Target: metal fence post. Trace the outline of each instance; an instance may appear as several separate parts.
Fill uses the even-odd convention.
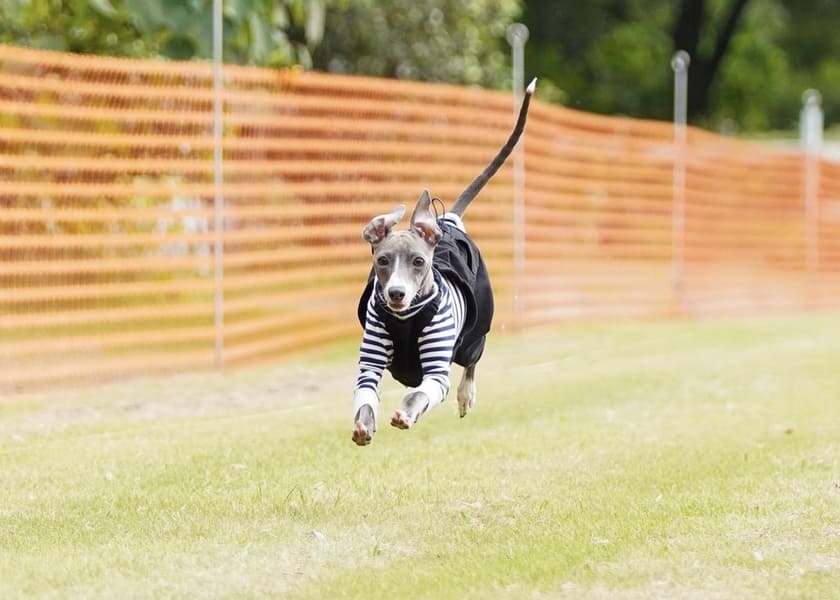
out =
[[[685,188],[686,173],[685,157],[687,110],[687,78],[690,61],[690,56],[686,51],[680,50],[673,55],[671,66],[674,72],[674,114],[673,147],[672,204],[672,248],[671,281],[674,300],[673,309],[678,313],[682,313],[685,308],[684,254],[685,250]]]
[[[823,111],[821,105],[821,95],[818,90],[808,89],[802,93],[803,106],[800,115],[800,139],[804,155],[804,205],[806,268],[808,283],[808,294],[807,303],[813,307],[816,302],[820,258],[818,217],[819,213],[820,159],[823,141]]]
[[[524,282],[525,260],[525,217],[524,194],[525,179],[524,152],[524,132],[514,152],[513,194],[514,244],[514,305],[515,327],[521,327],[524,314]],[[521,23],[513,23],[508,27],[507,38],[512,50],[512,65],[513,113],[515,121],[523,97],[524,81],[524,48],[529,36],[528,27]]]
[[[224,216],[223,175],[223,66],[223,39],[222,0],[213,0],[213,73],[214,95],[214,125],[213,129],[214,147],[214,244],[215,270],[214,293],[214,330],[215,344],[214,355],[216,368],[221,368],[224,364],[224,328],[223,257],[224,245],[223,240]]]

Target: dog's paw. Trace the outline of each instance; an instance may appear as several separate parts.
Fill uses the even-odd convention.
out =
[[[370,444],[376,431],[374,411],[368,406],[362,406],[356,415],[352,436],[352,441],[360,446],[364,446]]]
[[[472,407],[470,403],[459,398],[458,400],[459,414],[460,418],[464,418],[470,411]]]
[[[474,406],[476,398],[476,390],[474,382],[462,382],[457,391],[457,398],[460,418],[463,418],[471,411]]]
[[[413,424],[413,420],[405,411],[401,410],[397,410],[394,414],[391,419],[391,425],[399,429],[405,430],[410,428]]]
[[[360,446],[364,446],[370,444],[372,440],[372,434],[361,421],[356,421],[352,434],[352,438],[353,442]]]
[[[406,395],[403,399],[401,409],[396,411],[391,420],[391,425],[399,429],[408,429],[429,409],[429,398],[424,392],[415,390]]]

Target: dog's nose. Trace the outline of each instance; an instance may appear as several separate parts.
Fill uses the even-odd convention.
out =
[[[401,302],[405,296],[405,292],[404,288],[400,287],[393,287],[388,290],[388,295],[391,300],[397,302]]]

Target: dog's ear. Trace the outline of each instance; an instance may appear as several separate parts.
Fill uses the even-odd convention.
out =
[[[401,219],[405,212],[405,205],[398,205],[392,212],[374,217],[367,226],[363,229],[363,238],[370,243],[374,245],[379,243],[388,235],[391,230]]]
[[[435,246],[442,236],[442,232],[438,226],[435,218],[431,211],[431,205],[432,199],[428,189],[424,189],[418,200],[411,218],[410,229],[415,232],[428,243]]]

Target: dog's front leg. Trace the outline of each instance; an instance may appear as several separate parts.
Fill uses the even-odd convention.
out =
[[[411,391],[403,398],[400,409],[395,412],[391,420],[391,425],[400,429],[408,429],[414,424],[427,412],[443,401],[449,389],[449,380],[447,375],[437,374],[431,377],[424,378],[420,386]]]
[[[430,400],[425,392],[418,390],[414,390],[406,395],[403,399],[401,404],[401,408],[396,411],[391,420],[391,425],[400,429],[408,429],[430,408]]]
[[[353,442],[360,446],[364,446],[370,444],[376,432],[377,409],[379,402],[378,394],[368,389],[357,389],[355,396],[354,403],[356,407],[352,437]]]
[[[363,405],[356,414],[352,436],[352,440],[358,445],[362,446],[370,444],[376,431],[376,416],[373,408],[369,405]]]

